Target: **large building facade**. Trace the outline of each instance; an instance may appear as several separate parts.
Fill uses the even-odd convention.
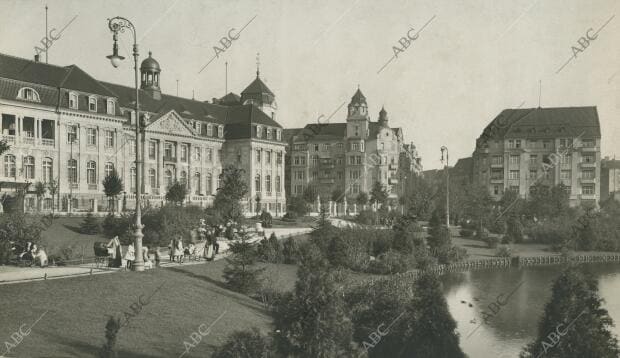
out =
[[[521,197],[527,197],[533,185],[540,184],[550,187],[564,183],[572,206],[582,203],[596,206],[600,197],[600,146],[601,134],[598,114],[595,106],[562,108],[507,109],[501,112],[486,128],[476,143],[476,148],[473,154],[473,175],[474,183],[487,187],[494,198],[499,200],[506,190],[512,190],[519,193]]]
[[[0,189],[26,188],[25,209],[34,209],[35,203],[34,184],[56,182],[59,187],[54,201],[48,191],[42,199],[43,210],[50,210],[53,204],[57,211],[108,210],[108,203],[103,194],[102,179],[116,169],[126,186],[120,204],[130,209],[135,207],[135,149],[135,88],[128,87],[96,80],[75,65],[62,67],[0,54],[0,105],[2,137],[10,146],[10,150],[3,154],[0,175]],[[140,66],[141,77],[139,95],[141,119],[144,130],[141,146],[144,159],[142,193],[146,205],[159,205],[164,202],[167,189],[173,182],[180,182],[188,188],[187,202],[203,206],[211,206],[219,184],[219,176],[224,166],[232,164],[245,170],[244,178],[250,190],[245,202],[246,211],[257,211],[256,196],[260,197],[260,208],[279,213],[285,208],[284,167],[285,144],[282,139],[283,128],[275,119],[275,96],[260,79],[258,71],[256,78],[239,96],[231,93],[210,103],[163,94],[159,86],[161,70],[158,62],[149,55]]]
[[[334,192],[343,193],[348,203],[353,203],[361,192],[370,193],[375,182],[379,182],[387,188],[391,198],[396,199],[400,188],[399,180],[405,170],[421,171],[421,162],[413,144],[403,145],[403,129],[390,127],[386,110],[382,108],[376,122],[371,120],[366,99],[359,88],[353,96],[348,106],[346,123],[312,123],[303,128],[285,129],[285,136],[289,145],[287,161],[287,188],[292,196],[302,195],[305,189],[312,184],[318,188],[320,197],[323,202],[331,200]]]

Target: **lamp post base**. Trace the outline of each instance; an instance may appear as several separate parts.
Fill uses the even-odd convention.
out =
[[[142,248],[142,241],[143,235],[142,231],[143,225],[138,224],[134,234],[135,239],[134,243],[135,253],[135,258],[134,262],[132,266],[132,270],[135,271],[140,272],[145,270]]]

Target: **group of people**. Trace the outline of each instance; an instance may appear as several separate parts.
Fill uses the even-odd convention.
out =
[[[35,262],[38,260],[41,267],[44,267],[48,265],[48,258],[46,252],[42,248],[38,248],[37,245],[31,242],[27,242],[25,247],[23,247],[22,252],[17,255],[19,261],[24,262],[28,262],[30,267],[31,266],[37,263]]]

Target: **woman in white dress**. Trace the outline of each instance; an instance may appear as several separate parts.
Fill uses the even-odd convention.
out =
[[[175,240],[176,242],[173,255],[178,258],[178,262],[181,263],[182,263],[183,255],[184,255],[183,244],[182,240],[178,237]]]
[[[133,264],[133,262],[135,259],[135,249],[133,245],[128,245],[127,251],[125,255],[126,264],[126,268],[129,269],[131,269]]]

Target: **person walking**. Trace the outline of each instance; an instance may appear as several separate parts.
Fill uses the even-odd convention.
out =
[[[135,249],[133,245],[131,244],[129,245],[128,246],[127,251],[125,255],[126,265],[126,269],[132,269],[133,265],[133,261],[135,260]]]
[[[183,262],[183,258],[184,252],[183,247],[183,243],[181,238],[177,236],[176,240],[175,238],[176,244],[176,245],[174,249],[174,256],[177,257],[178,257],[178,262],[181,263]]]

